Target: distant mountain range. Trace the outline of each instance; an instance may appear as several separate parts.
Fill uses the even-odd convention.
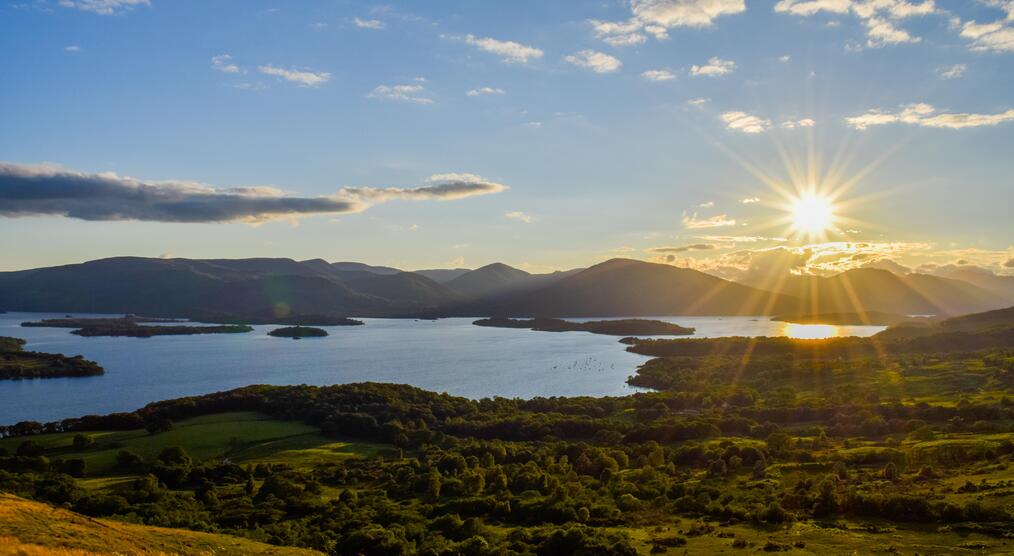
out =
[[[535,275],[498,262],[478,269],[433,269],[411,272],[353,262],[330,263],[321,259],[301,261],[278,258],[226,259],[169,259],[118,257],[70,265],[0,273],[0,309],[22,311],[119,313],[198,318],[226,317],[267,319],[306,315],[409,317],[469,316],[576,317],[708,315],[764,315],[790,313],[881,311],[905,314],[961,314],[1004,307],[1014,303],[1010,296],[960,280],[919,274],[897,275],[885,270],[859,269],[828,277],[790,276],[776,284],[740,284],[690,269],[627,259],[613,259],[589,268]]]
[[[789,276],[763,283],[754,282],[750,285],[794,297],[799,301],[795,313],[804,314],[842,312],[860,312],[877,311],[907,315],[954,315],[988,310],[1010,305],[1014,300],[964,281],[916,273],[900,275],[887,270],[861,267],[828,277],[810,276]]]

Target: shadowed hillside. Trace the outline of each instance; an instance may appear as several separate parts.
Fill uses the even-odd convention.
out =
[[[796,303],[793,299],[728,281],[694,270],[627,259],[612,259],[538,288],[447,308],[448,314],[470,316],[543,316],[566,317],[696,315],[748,315],[782,312]]]
[[[955,280],[919,274],[898,275],[886,270],[866,268],[847,271],[830,277],[808,276],[788,276],[783,281],[775,280],[751,283],[752,285],[795,297],[801,301],[795,312],[805,314],[878,311],[905,314],[921,314],[952,315],[993,309],[1006,305],[1001,297],[968,283]]]

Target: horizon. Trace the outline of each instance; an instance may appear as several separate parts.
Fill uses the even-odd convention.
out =
[[[996,0],[817,4],[793,0],[772,4],[731,0],[708,4],[635,1],[548,6],[532,1],[505,10],[467,4],[416,6],[408,3],[275,6],[270,2],[202,4],[200,19],[186,1],[38,1],[0,5],[0,71],[19,76],[0,92],[0,227],[20,241],[0,262],[0,270],[28,269],[121,255],[188,258],[317,257],[409,269],[480,267],[499,260],[532,273],[584,267],[618,256],[674,264],[733,279],[784,267],[810,275],[869,265],[929,272],[955,264],[1014,276],[1014,189],[1004,146],[1014,141],[1010,32],[1014,6]]]

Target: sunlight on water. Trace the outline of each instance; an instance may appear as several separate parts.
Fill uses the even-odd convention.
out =
[[[818,339],[842,336],[846,335],[842,327],[824,324],[803,324],[785,323],[782,333],[786,337],[801,339]]]

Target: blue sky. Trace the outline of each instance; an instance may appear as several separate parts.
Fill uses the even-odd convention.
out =
[[[618,255],[674,263],[734,277],[773,250],[799,252],[809,243],[807,270],[826,273],[865,260],[891,259],[909,266],[966,261],[1006,274],[1014,251],[1014,161],[1014,1],[918,0],[652,0],[579,2],[310,2],[119,0],[12,0],[0,6],[0,162],[0,230],[4,271],[116,255],[211,257],[278,256],[353,260],[411,268],[479,265],[498,260],[534,271],[583,266]],[[837,196],[838,222],[819,237],[800,237],[787,228],[781,193],[810,185]],[[164,189],[174,198],[214,204],[214,217],[182,215],[160,204]],[[47,189],[28,202],[25,188],[52,188],[54,180],[80,188],[74,200]],[[140,184],[149,189],[142,206],[119,195]]]

